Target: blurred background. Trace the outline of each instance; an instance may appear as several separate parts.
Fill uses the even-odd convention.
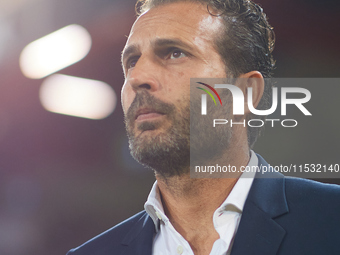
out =
[[[133,0],[0,0],[0,255],[60,255],[141,210],[154,181],[153,173],[137,164],[129,154],[120,101],[120,90],[123,83],[123,75],[120,65],[120,54],[135,17]],[[322,0],[260,0],[259,2],[269,17],[270,22],[276,31],[277,42],[274,55],[277,60],[276,77],[339,77],[340,63],[340,26],[339,17],[340,5],[338,1]],[[325,116],[324,126],[315,124],[305,133],[278,133],[268,129],[267,135],[260,139],[254,149],[274,165],[282,163],[319,163],[318,160],[331,163],[339,163],[339,110],[338,93],[327,92],[334,96],[318,108],[334,111]],[[71,84],[72,89],[64,91],[58,84]],[[37,48],[47,49],[40,57],[33,51]],[[86,110],[77,108],[83,101],[91,107]],[[323,179],[320,181],[339,183],[339,179]],[[69,51],[59,51],[63,44]],[[59,57],[60,63],[48,61]],[[98,101],[106,107],[97,109]],[[332,128],[322,131],[331,122]],[[325,93],[321,86],[318,93]],[[54,112],[64,112],[69,115],[59,114]],[[43,37],[52,33],[53,37]],[[68,47],[67,40],[73,42]]]

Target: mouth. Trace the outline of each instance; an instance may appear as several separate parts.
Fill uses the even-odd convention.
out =
[[[164,114],[160,112],[150,108],[141,108],[136,112],[135,119],[136,122],[140,122],[148,120],[148,121],[159,118],[163,116],[164,116]]]

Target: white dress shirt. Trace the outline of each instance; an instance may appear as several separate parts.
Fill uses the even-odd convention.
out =
[[[226,255],[230,254],[234,236],[238,228],[244,205],[254,178],[255,173],[243,173],[232,189],[229,195],[219,208],[214,212],[213,219],[214,226],[220,238],[214,242],[210,255]],[[153,244],[153,255],[194,255],[194,254],[189,244],[175,229],[164,212],[157,183],[157,180],[153,186],[146,202],[144,206],[146,211],[154,222],[156,229],[156,233]],[[258,159],[255,153],[251,150],[251,156],[248,165],[250,167],[258,165]]]

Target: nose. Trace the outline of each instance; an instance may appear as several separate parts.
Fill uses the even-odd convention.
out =
[[[141,56],[138,60],[136,64],[129,72],[129,73],[126,78],[126,85],[131,86],[132,89],[136,92],[139,90],[145,89],[151,92],[158,90],[160,88],[160,84],[158,79],[157,78],[159,74],[159,71],[157,67],[157,63],[153,63],[153,61],[148,59],[145,57]]]

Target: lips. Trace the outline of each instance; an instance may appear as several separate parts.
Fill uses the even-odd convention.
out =
[[[163,113],[153,109],[149,108],[141,108],[136,112],[135,119],[136,121],[140,121],[148,119],[156,118],[164,115]]]

